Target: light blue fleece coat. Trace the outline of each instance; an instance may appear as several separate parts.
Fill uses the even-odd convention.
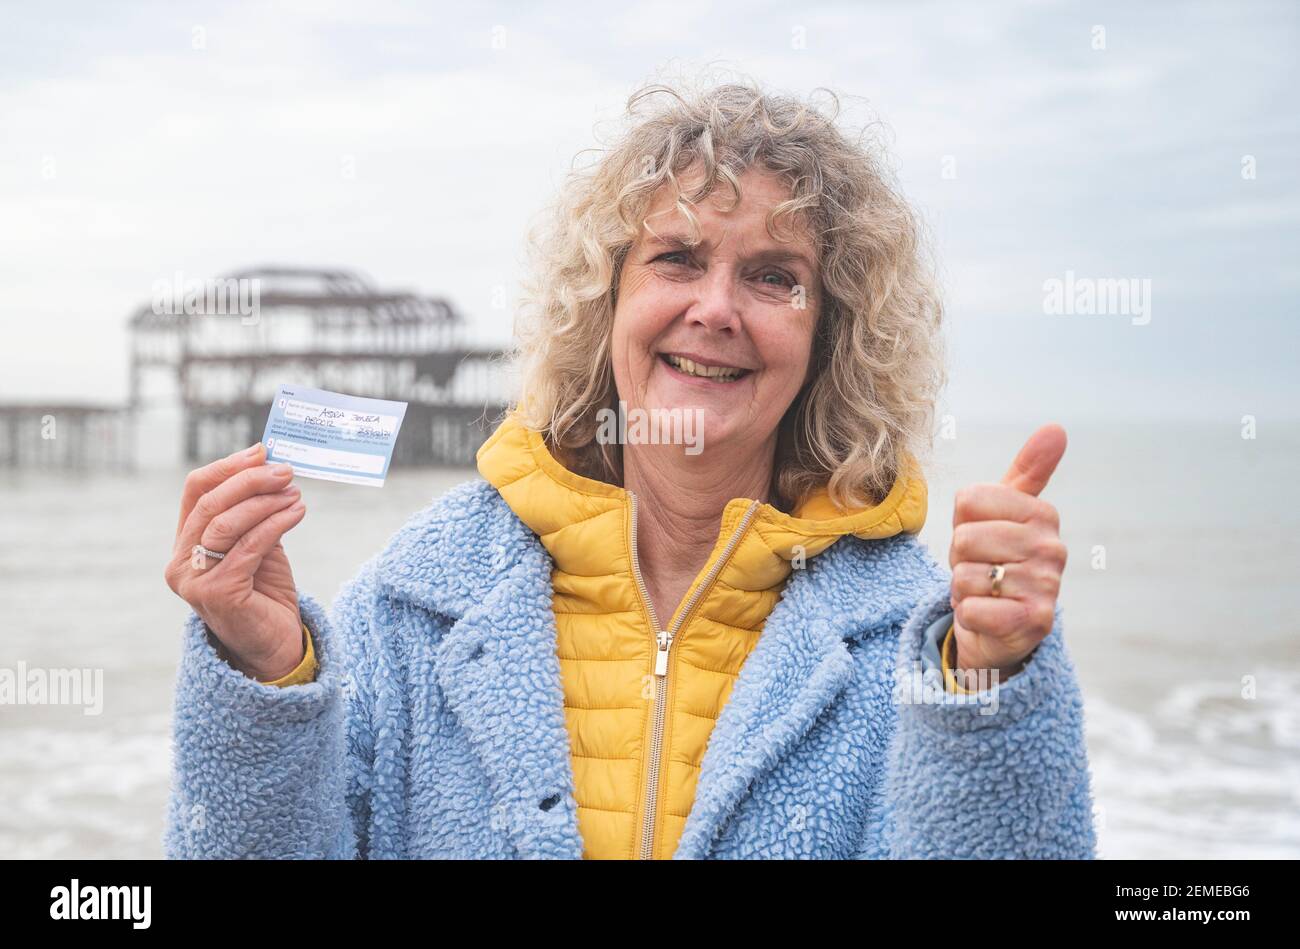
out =
[[[552,611],[551,556],[489,483],[476,479],[455,487],[410,519],[340,592],[329,617],[310,596],[300,596],[301,612],[318,648],[319,674],[314,683],[278,688],[250,679],[220,660],[197,614],[188,619],[176,691],[173,778],[163,849],[172,858],[578,858],[582,855]],[[950,578],[913,534],[872,541],[846,536],[791,575],[708,740],[693,806],[673,858],[1093,858],[1095,843],[1080,691],[1059,620],[1020,674],[974,697],[945,693],[936,667],[922,665],[923,645],[947,624]]]

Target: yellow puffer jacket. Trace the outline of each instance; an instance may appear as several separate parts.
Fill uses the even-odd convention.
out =
[[[926,515],[927,487],[918,472],[899,479],[881,504],[840,514],[822,488],[790,514],[758,501],[736,497],[725,506],[715,548],[671,618],[656,617],[639,572],[636,550],[637,497],[626,489],[577,475],[549,452],[542,437],[511,414],[478,450],[477,467],[553,557],[553,602],[580,829],[587,859],[670,858],[693,805],[697,777],[712,729],[790,574],[847,534],[874,540],[921,529]],[[313,679],[316,669],[313,645],[305,634],[307,654],[298,669],[271,685],[291,685]],[[942,649],[944,677],[952,690],[951,629]]]
[[[793,516],[751,499],[735,498],[724,507],[719,535],[708,560],[672,617],[655,617],[639,573],[636,548],[637,498],[626,489],[580,476],[559,463],[538,433],[526,428],[512,414],[477,452],[478,470],[541,541],[553,558],[553,602],[580,826],[587,858],[664,858],[672,856],[693,802],[697,777],[711,731],[792,570],[849,533],[869,540],[921,529],[926,513],[926,484],[919,478],[900,480],[881,505],[840,515],[823,491],[800,506]]]

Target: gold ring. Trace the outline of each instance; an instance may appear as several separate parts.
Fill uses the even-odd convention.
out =
[[[991,581],[991,596],[998,597],[1001,595],[1001,584],[1005,574],[1005,567],[999,563],[991,566],[989,573]]]

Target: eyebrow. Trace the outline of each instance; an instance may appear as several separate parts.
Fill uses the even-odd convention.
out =
[[[801,263],[811,272],[815,273],[816,269],[806,255],[789,249],[774,247],[762,250],[750,255],[751,260],[770,263]],[[692,249],[693,245],[687,243],[686,235],[673,233],[659,235],[646,231],[646,245]]]

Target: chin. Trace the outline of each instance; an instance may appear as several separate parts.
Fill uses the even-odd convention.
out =
[[[707,452],[709,448],[729,442],[740,428],[741,420],[735,417],[734,413],[718,411],[715,407],[697,404],[680,406],[685,421],[685,413],[696,413],[692,421],[696,431],[702,435],[703,450]]]

